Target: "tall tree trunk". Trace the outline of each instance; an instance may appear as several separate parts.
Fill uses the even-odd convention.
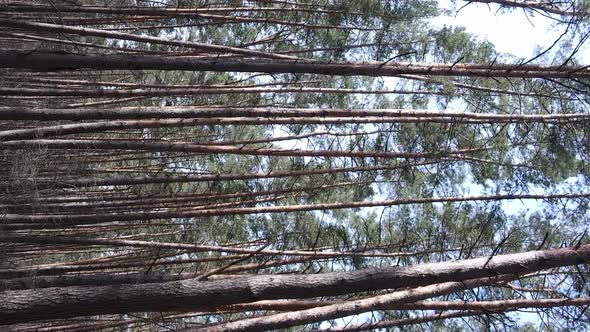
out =
[[[212,281],[202,281],[190,280],[150,284],[91,287],[71,287],[16,291],[7,291],[0,293],[0,323],[7,324],[45,319],[53,319],[89,315],[124,313],[139,311],[164,311],[187,310],[203,307],[218,306],[272,299],[307,298],[321,296],[333,296],[357,292],[431,285],[439,283],[491,277],[507,274],[516,278],[518,275],[556,267],[584,263],[590,259],[590,245],[582,245],[578,247],[538,251],[458,261],[424,264],[413,266],[315,274],[258,276]]]
[[[387,64],[381,63],[371,63],[337,62],[325,63],[317,61],[284,61],[276,60],[272,61],[254,60],[202,60],[189,58],[177,57],[131,55],[80,55],[41,51],[35,51],[1,50],[0,55],[0,68],[17,68],[44,71],[74,70],[79,69],[116,70],[174,70],[228,72],[294,73],[306,73],[328,75],[357,76],[397,76],[407,74],[439,76],[499,77],[532,78],[556,78],[585,79],[590,77],[590,69],[586,66],[519,65],[499,64],[486,65],[474,64],[423,64],[391,62]]]

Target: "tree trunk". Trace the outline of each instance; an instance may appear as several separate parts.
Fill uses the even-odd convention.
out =
[[[174,71],[179,70],[196,71],[281,73],[305,73],[327,75],[354,76],[397,76],[407,74],[439,76],[500,77],[586,79],[590,77],[590,69],[586,66],[515,65],[501,64],[486,65],[474,64],[428,64],[400,63],[392,62],[387,64],[379,63],[339,62],[324,63],[316,61],[288,61],[276,60],[270,61],[258,60],[202,60],[185,57],[149,56],[135,55],[80,55],[41,51],[35,51],[1,50],[0,55],[0,67],[9,68],[31,69],[41,71],[74,70],[84,68],[102,70],[159,70]]]
[[[7,291],[0,293],[0,323],[7,324],[45,319],[53,319],[89,315],[126,313],[140,311],[163,311],[186,310],[206,306],[219,306],[270,299],[306,298],[322,296],[333,296],[358,292],[421,286],[439,283],[497,276],[507,274],[517,277],[518,275],[556,267],[584,263],[590,259],[590,245],[582,245],[578,247],[548,250],[448,262],[424,264],[412,266],[315,274],[260,276],[245,277],[229,280],[203,281],[190,280],[150,284],[92,287],[71,287],[18,291]]]
[[[278,213],[304,211],[312,211],[354,208],[389,206],[443,202],[484,201],[512,199],[539,199],[562,198],[577,198],[590,197],[590,193],[539,195],[530,194],[514,195],[499,195],[460,197],[407,198],[407,199],[375,201],[344,202],[317,204],[284,205],[264,206],[259,207],[217,208],[196,210],[192,209],[169,209],[165,211],[149,211],[122,213],[88,214],[39,214],[27,215],[7,214],[3,215],[4,222],[3,229],[8,230],[37,229],[52,229],[109,222],[115,222],[163,219],[170,218],[209,217],[216,216],[239,215],[267,213]]]

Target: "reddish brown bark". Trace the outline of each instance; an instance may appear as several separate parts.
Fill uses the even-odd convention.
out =
[[[236,47],[209,44],[186,41],[181,41],[149,36],[137,35],[104,30],[54,24],[20,21],[0,18],[0,26],[35,31],[59,33],[74,34],[111,38],[121,40],[129,40],[149,43],[182,47],[217,53],[233,53],[248,56],[295,60],[298,58],[290,56]]]
[[[25,52],[14,50],[0,51],[0,67],[28,69],[45,71],[72,70],[85,68],[103,70],[174,70],[234,72],[291,73],[309,73],[326,75],[361,76],[395,76],[407,74],[442,76],[503,77],[540,78],[557,78],[584,79],[590,77],[590,69],[584,66],[573,67],[569,66],[524,65],[496,64],[492,65],[466,64],[420,64],[391,62],[387,64],[379,63],[342,63],[334,62],[330,63],[298,61],[211,60],[157,56],[125,55],[78,55],[39,51]]]
[[[459,197],[446,197],[412,198],[393,200],[357,202],[325,203],[321,204],[250,207],[215,209],[205,209],[191,210],[173,209],[155,212],[151,211],[114,214],[62,214],[48,214],[26,215],[4,214],[4,229],[8,230],[31,229],[52,229],[78,225],[86,225],[117,221],[121,222],[125,221],[148,220],[171,218],[206,217],[215,216],[294,212],[299,211],[311,211],[367,207],[392,206],[410,204],[419,204],[439,202],[490,201],[513,199],[552,199],[585,198],[590,197],[590,193],[537,195],[532,194],[514,195],[490,195]]]
[[[445,282],[463,281],[509,274],[511,279],[521,274],[562,266],[580,264],[590,260],[590,245],[582,245],[575,248],[568,248],[538,251],[440,263],[423,264],[414,266],[302,275],[287,275],[259,276],[202,282],[191,280],[153,284],[127,285],[112,287],[72,287],[19,291],[7,291],[0,293],[0,322],[6,324],[52,318],[62,318],[87,315],[141,311],[163,311],[184,310],[201,306],[220,306],[269,299],[305,298],[321,296],[331,296],[356,292],[384,289],[397,289],[405,287],[416,287]],[[451,286],[465,287],[464,283],[458,282]],[[488,280],[477,285],[491,282]]]

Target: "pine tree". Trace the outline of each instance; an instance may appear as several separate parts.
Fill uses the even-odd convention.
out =
[[[353,331],[386,328],[453,330],[531,329],[531,325],[514,319],[510,313],[530,307],[546,318],[545,329],[587,329],[587,287],[589,251],[585,234],[588,217],[588,67],[576,60],[575,47],[562,44],[552,60],[545,53],[525,63],[498,53],[491,43],[479,41],[461,28],[431,28],[428,19],[441,14],[434,1],[181,1],[76,1],[40,2],[9,2],[2,5],[0,55],[3,79],[0,84],[0,210],[2,217],[0,240],[0,323],[13,331],[52,330],[167,329],[215,331],[289,329]],[[579,27],[584,26],[584,10],[557,4],[502,1],[500,5],[568,17]],[[522,202],[540,206],[529,212],[506,206]],[[359,324],[344,325],[340,318],[359,314]]]

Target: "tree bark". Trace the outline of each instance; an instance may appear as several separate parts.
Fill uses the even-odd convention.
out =
[[[0,26],[22,29],[30,31],[50,32],[64,34],[75,34],[87,36],[92,36],[116,39],[121,40],[130,40],[155,44],[175,46],[209,52],[220,53],[231,53],[257,57],[297,60],[297,57],[247,49],[243,48],[220,45],[209,44],[186,41],[173,40],[164,38],[140,35],[88,28],[84,28],[54,24],[33,22],[20,21],[0,18]]]
[[[405,94],[428,95],[445,95],[445,93],[439,91],[413,90],[387,90],[353,89],[325,88],[303,87],[267,88],[231,87],[214,87],[210,86],[206,87],[178,88],[173,86],[156,89],[149,89],[145,88],[141,87],[134,89],[108,90],[109,89],[91,89],[69,88],[65,89],[47,88],[18,88],[0,87],[0,96],[66,96],[71,97],[76,96],[94,98],[117,98],[140,97],[151,97],[195,95],[217,95],[248,94],[253,93],[260,94],[265,93],[269,94],[273,93],[319,93],[342,94]]]
[[[276,250],[266,249],[262,250],[227,246],[202,245],[187,243],[157,242],[134,240],[110,239],[82,238],[75,237],[57,236],[25,235],[0,235],[0,242],[11,243],[50,244],[70,244],[84,246],[99,245],[117,247],[153,248],[162,249],[171,249],[188,250],[192,252],[215,252],[241,254],[256,254],[274,256],[304,256],[318,258],[353,257],[396,257],[411,256],[436,252],[440,252],[440,249],[435,249],[417,252],[379,252],[349,251],[303,250]],[[3,276],[1,269],[0,271],[0,277]]]
[[[116,221],[120,222],[129,221],[175,218],[204,217],[253,214],[327,210],[351,208],[389,206],[443,202],[482,201],[513,199],[546,199],[569,198],[585,198],[590,197],[590,193],[579,193],[575,194],[564,194],[542,195],[529,194],[515,195],[488,195],[464,197],[445,197],[411,198],[394,200],[330,203],[318,204],[251,207],[245,207],[218,209],[170,209],[166,211],[153,211],[121,213],[95,214],[39,214],[27,215],[7,214],[3,215],[4,224],[3,229],[8,230],[35,229],[53,229],[71,226],[88,225]]]
[[[590,69],[586,66],[574,66],[519,65],[499,64],[488,65],[472,64],[422,64],[395,62],[391,62],[387,64],[379,63],[337,62],[325,63],[314,61],[285,61],[275,60],[271,61],[257,60],[201,60],[187,57],[181,58],[177,57],[130,55],[80,55],[41,51],[2,50],[0,54],[0,67],[9,68],[31,69],[41,71],[51,71],[83,69],[114,70],[161,70],[174,71],[178,70],[195,71],[237,72],[284,73],[305,73],[327,75],[350,76],[396,76],[408,74],[438,76],[501,77],[586,79],[590,77]]]
[[[170,152],[190,152],[208,154],[226,154],[272,156],[343,157],[409,159],[440,158],[484,151],[486,148],[463,149],[451,151],[423,152],[370,151],[348,151],[326,150],[295,150],[260,148],[245,148],[230,146],[216,146],[187,143],[175,143],[164,141],[120,140],[65,139],[40,139],[36,140],[19,140],[0,142],[0,148],[11,149],[22,149],[26,147],[44,147],[54,149],[78,149],[85,150],[89,149],[108,150],[124,150]]]
[[[71,180],[64,179],[57,182],[46,181],[39,179],[36,185],[37,190],[52,188],[92,187],[101,186],[122,186],[149,184],[166,183],[200,182],[217,181],[224,181],[265,179],[287,177],[297,177],[343,173],[352,172],[367,172],[385,170],[392,170],[401,168],[428,165],[434,162],[425,162],[423,163],[404,163],[385,165],[350,167],[320,168],[312,169],[299,169],[284,171],[236,174],[229,173],[225,174],[210,174],[196,175],[146,176],[139,177],[123,176],[113,176],[106,178],[83,178]]]
[[[196,307],[207,306],[218,306],[272,299],[308,298],[322,296],[333,296],[357,292],[422,286],[440,283],[498,276],[506,274],[516,277],[520,274],[528,273],[555,267],[586,263],[590,258],[590,245],[582,245],[577,247],[547,250],[480,258],[467,260],[425,264],[413,266],[326,273],[319,274],[256,276],[228,280],[202,281],[189,280],[151,284],[87,287],[46,288],[37,290],[7,291],[0,293],[0,323],[8,324],[38,320],[63,318],[88,315],[124,313],[142,311],[163,311],[186,310]]]
[[[584,306],[590,304],[589,298],[579,298],[577,299],[553,299],[531,300],[480,301],[464,303],[448,303],[434,302],[441,304],[449,304],[447,310],[451,310],[455,308],[463,311],[453,312],[443,312],[436,314],[412,318],[407,318],[395,320],[385,320],[374,323],[368,323],[357,325],[353,325],[323,329],[309,330],[309,332],[354,332],[405,326],[445,319],[486,314],[486,315],[498,313],[499,314],[526,308],[547,308],[567,306]],[[431,308],[436,310],[443,306],[432,305],[428,305],[429,301],[422,301],[417,303],[419,309]],[[411,303],[410,305],[397,307],[397,309],[413,309]],[[496,305],[495,302],[504,302],[500,305]],[[421,307],[422,303],[425,306]],[[445,310],[445,308],[440,309]]]
[[[562,306],[577,306],[590,305],[590,298],[586,297],[579,298],[522,299],[481,301],[473,301],[469,302],[461,301],[420,301],[412,303],[404,303],[400,304],[379,306],[374,309],[381,310],[460,310],[503,311],[512,308],[546,308]],[[296,311],[314,308],[341,303],[344,301],[333,301],[323,299],[319,300],[279,300],[261,301],[224,307],[222,310],[232,312],[255,311]]]
[[[74,6],[54,5],[50,6],[42,5],[20,4],[12,3],[2,7],[2,10],[8,12],[29,12],[52,13],[87,13],[119,16],[120,15],[136,16],[141,15],[169,17],[175,17],[194,18],[203,13],[224,13],[247,12],[299,12],[312,13],[339,14],[360,15],[340,10],[328,10],[317,8],[302,8],[293,6],[285,7],[213,7],[209,8],[205,7],[197,8],[175,8],[136,6],[117,7],[97,6]]]
[[[0,141],[6,141],[28,139],[39,139],[65,135],[91,133],[97,133],[114,130],[154,128],[185,127],[215,125],[221,126],[234,125],[294,125],[298,124],[321,125],[334,125],[384,123],[425,123],[423,122],[458,124],[464,123],[473,124],[485,124],[495,121],[470,119],[457,119],[441,117],[383,117],[377,116],[361,117],[284,117],[231,117],[219,118],[215,117],[203,118],[197,118],[149,120],[133,120],[103,121],[83,123],[67,124],[26,129],[20,129],[8,130],[0,132]],[[586,121],[585,117],[577,117],[578,120]],[[577,120],[563,122],[576,122]],[[549,119],[548,123],[554,122]]]
[[[549,4],[551,2],[547,2],[547,4],[540,2],[526,1],[500,0],[469,0],[469,2],[476,3],[492,4],[496,4],[502,7],[506,7],[521,8],[526,9],[543,11],[547,13],[556,14],[564,16],[582,16],[588,14],[588,12],[578,11],[574,9],[564,10],[555,5],[553,6]],[[570,3],[575,5],[575,0]]]
[[[465,112],[435,111],[416,109],[344,109],[332,108],[328,109],[314,108],[306,108],[250,107],[246,108],[228,107],[209,108],[203,107],[156,107],[144,106],[142,107],[98,108],[62,109],[38,108],[0,107],[0,120],[22,120],[47,121],[70,120],[74,121],[89,120],[127,120],[155,118],[159,119],[182,118],[219,118],[224,117],[239,118],[243,117],[274,118],[352,117],[382,117],[396,119],[405,122],[425,120],[435,122],[439,119],[446,120],[450,123],[460,123],[466,120],[472,120],[476,123],[519,123],[523,122],[560,123],[566,123],[584,120],[590,120],[590,114],[584,113],[536,114],[500,114]]]
[[[213,326],[184,330],[194,332],[213,332],[238,331],[242,332],[257,331],[264,331],[287,328],[303,324],[344,317],[369,311],[386,306],[392,306],[402,303],[414,302],[423,299],[444,295],[462,290],[480,286],[492,282],[489,278],[465,280],[460,282],[449,282],[414,288],[409,290],[400,291],[359,300],[348,301],[310,309],[244,319]],[[510,275],[500,275],[493,280],[509,280],[514,279],[518,276]]]

